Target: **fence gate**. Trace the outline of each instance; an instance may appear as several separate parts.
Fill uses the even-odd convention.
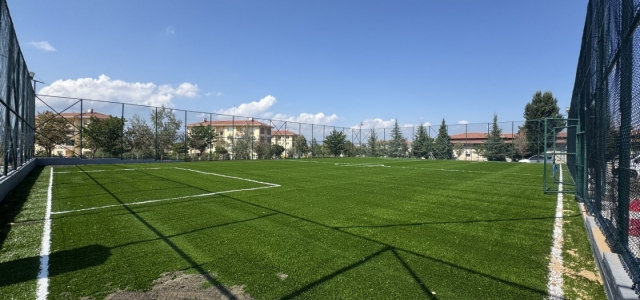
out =
[[[581,182],[575,180],[568,171],[567,164],[568,161],[576,161],[576,165],[580,165],[584,169],[579,157],[583,156],[580,149],[572,149],[569,151],[567,146],[570,144],[575,144],[579,134],[579,123],[578,119],[544,118],[544,148],[543,193],[575,193],[576,187],[576,182]],[[557,188],[559,183],[563,185],[562,192]],[[560,178],[560,168],[562,168],[563,176]]]

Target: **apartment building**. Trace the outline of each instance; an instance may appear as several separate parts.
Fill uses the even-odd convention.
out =
[[[256,121],[252,117],[251,119],[231,120],[207,120],[206,117],[203,121],[189,124],[187,124],[187,129],[189,130],[193,127],[198,126],[211,127],[214,129],[218,139],[223,139],[225,142],[225,146],[232,160],[234,157],[234,153],[233,149],[234,141],[241,140],[248,140],[255,144],[256,143],[264,142],[271,145],[272,128],[271,125]],[[252,150],[250,154],[252,159],[257,159],[257,153]],[[198,153],[194,150],[190,150],[190,153]],[[207,148],[206,152],[215,150]]]

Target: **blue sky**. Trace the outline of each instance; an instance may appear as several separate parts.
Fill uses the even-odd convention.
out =
[[[351,127],[363,122],[364,127],[389,127],[396,118],[400,125],[439,124],[444,117],[447,124],[490,122],[496,112],[500,121],[521,121],[524,108],[537,90],[550,91],[557,97],[562,111],[570,103],[588,0],[484,1],[463,0],[457,1],[278,1],[211,0],[165,1],[7,0],[21,47],[29,68],[43,84],[39,84],[37,93],[152,105],[166,105],[174,108]],[[50,105],[61,108],[65,102],[49,98]]]

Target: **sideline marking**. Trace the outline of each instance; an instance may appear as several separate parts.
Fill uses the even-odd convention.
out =
[[[391,167],[389,166],[385,166],[384,164],[366,163],[335,163],[335,166],[354,167]]]
[[[563,286],[563,260],[562,256],[563,236],[563,193],[562,195],[563,185],[559,183],[558,188],[557,205],[556,209],[553,236],[554,241],[551,250],[551,259],[549,263],[549,277],[547,286],[548,290],[548,299],[552,299],[557,300],[564,299]],[[563,180],[562,167],[560,167],[559,178],[560,182]]]
[[[139,168],[137,169],[114,169],[98,170],[94,170],[66,171],[60,171],[55,173],[60,174],[79,173],[94,173],[103,172],[122,171],[127,171],[146,170],[155,170],[164,169],[162,168]]]
[[[53,171],[53,167],[50,168],[50,176],[48,189],[46,211],[45,216],[43,233],[40,256],[40,267],[38,275],[37,288],[36,296],[38,300],[43,300],[47,299],[49,282],[48,274],[49,260],[51,241],[51,215],[52,201]]]
[[[262,184],[267,186],[251,188],[239,189],[215,192],[193,195],[151,200],[120,204],[116,204],[101,206],[72,210],[53,212],[49,213],[52,215],[56,215],[63,214],[86,211],[102,209],[114,207],[129,206],[147,204],[168,201],[211,196],[219,194],[224,194],[237,192],[248,191],[280,187],[280,185],[272,183],[263,182],[255,180],[207,172],[183,168],[175,167],[173,168],[176,169],[184,170],[204,174],[217,176],[239,180]]]

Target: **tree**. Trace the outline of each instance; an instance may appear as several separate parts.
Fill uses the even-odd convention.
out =
[[[444,118],[441,123],[438,134],[433,145],[433,154],[436,159],[451,159],[453,155],[453,146],[450,140],[450,137],[447,132],[447,128]]]
[[[304,135],[297,136],[296,143],[294,144],[296,152],[300,155],[306,155],[309,151],[309,146],[308,146],[306,138],[305,139]]]
[[[407,145],[406,140],[403,136],[399,126],[397,120],[395,120],[394,127],[391,132],[391,139],[389,142],[390,151],[389,152],[389,156],[394,157],[399,157],[404,155],[407,151]]]
[[[144,119],[137,115],[135,115],[127,122],[129,125],[125,131],[125,142],[127,146],[127,151],[131,151],[132,158],[134,154],[144,157],[147,156],[151,156],[153,152],[154,136],[151,128]]]
[[[487,160],[492,161],[505,161],[506,155],[506,146],[501,136],[501,130],[497,123],[497,114],[494,114],[492,128],[489,133],[489,135],[485,143],[485,148]]]
[[[324,147],[325,145],[329,154],[336,156],[340,154],[345,148],[346,136],[343,132],[334,130],[325,138]]]
[[[522,127],[520,127],[518,133],[517,133],[513,142],[516,153],[522,158],[529,154],[528,149],[527,137],[526,128]]]
[[[477,144],[473,146],[473,149],[479,157],[481,156],[485,156],[485,148],[484,144]]]
[[[456,155],[457,159],[460,159],[460,157],[464,151],[465,148],[463,143],[457,143],[453,144],[453,150]]]
[[[318,155],[322,155],[322,146],[318,144],[316,139],[314,137],[311,142],[311,146],[310,148],[312,156],[313,157],[317,156]]]
[[[412,156],[419,158],[429,158],[431,154],[432,150],[432,144],[433,142],[431,138],[429,137],[425,127],[423,125],[419,125],[412,144]]]
[[[198,156],[202,157],[201,156],[205,151],[207,147],[211,146],[214,141],[215,143],[216,134],[215,129],[208,125],[207,126],[199,125],[190,128],[188,135],[188,146],[192,149],[198,151]]]
[[[270,154],[274,156],[279,158],[285,150],[283,146],[282,145],[272,144],[270,150]]]
[[[270,147],[271,145],[265,141],[261,141],[255,145],[254,149],[256,153],[258,159],[265,159],[268,155],[269,157]]]
[[[556,138],[556,134],[562,130],[561,128],[554,130],[555,127],[559,127],[564,124],[564,120],[550,120],[547,124],[547,136],[545,140],[545,129],[544,118],[564,118],[559,112],[559,108],[557,104],[557,99],[553,97],[552,93],[548,91],[544,92],[538,91],[533,96],[532,101],[526,104],[524,114],[525,122],[523,126],[526,130],[527,134],[528,152],[539,154],[544,150],[546,139],[547,147],[552,145]]]
[[[156,142],[157,146],[156,153],[157,159],[162,160],[165,153],[171,150],[178,137],[178,131],[181,127],[182,121],[177,119],[172,110],[163,106],[161,108],[157,108],[151,112],[150,119],[153,125],[152,128],[156,134]]]
[[[36,130],[35,140],[36,144],[45,149],[46,155],[50,157],[55,146],[59,144],[63,144],[68,140],[67,131],[68,123],[64,118],[50,111],[46,111],[35,116],[35,132]]]
[[[345,140],[344,153],[345,151],[344,155],[348,157],[355,157],[357,153],[357,149],[354,144],[350,141],[347,140],[346,142]]]
[[[371,129],[371,133],[367,141],[367,151],[368,155],[374,157],[378,156],[380,152],[377,134],[376,135],[375,129]]]
[[[118,117],[110,116],[106,119],[99,119],[92,115],[89,122],[83,129],[83,139],[85,139],[83,146],[87,146],[91,150],[92,156],[95,156],[96,150],[100,149],[104,152],[114,157],[120,155],[123,150],[122,140],[124,132],[124,120]]]

